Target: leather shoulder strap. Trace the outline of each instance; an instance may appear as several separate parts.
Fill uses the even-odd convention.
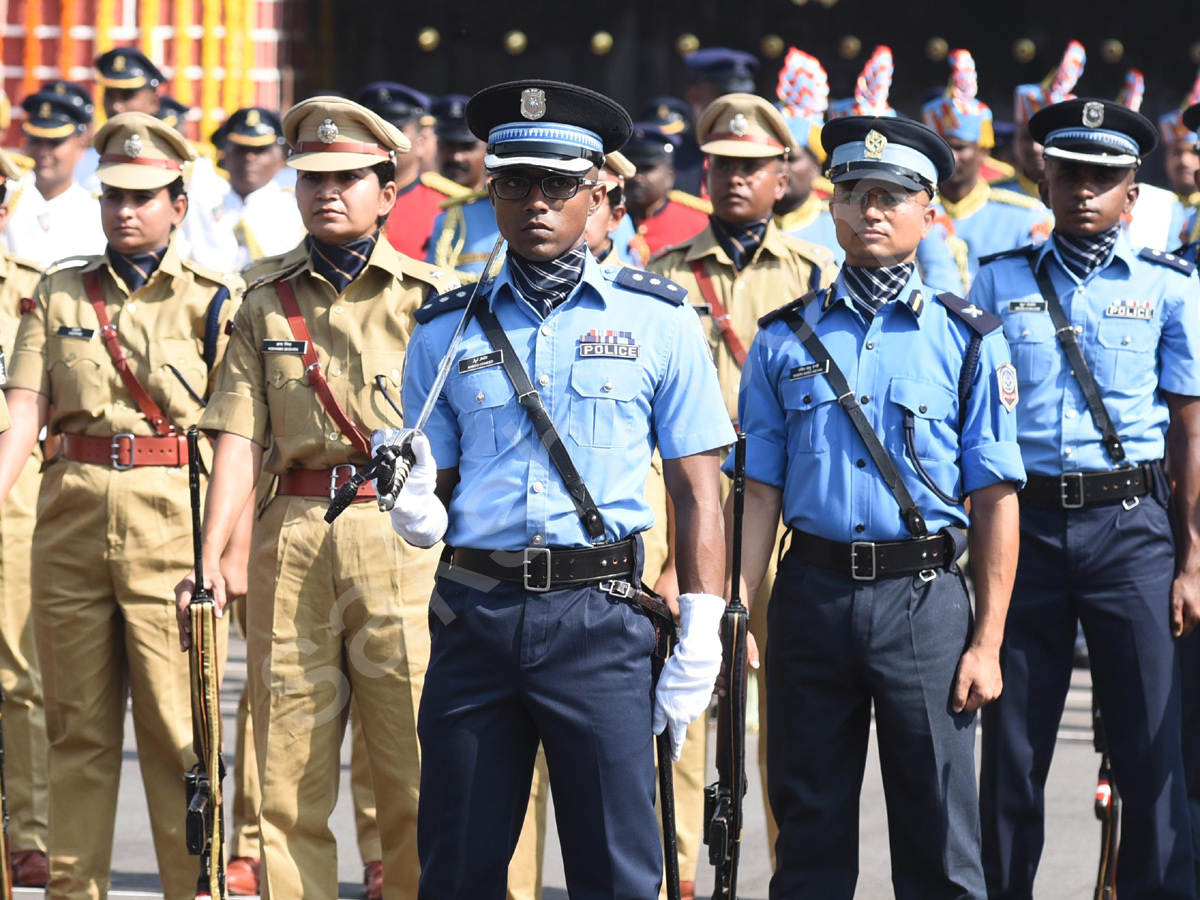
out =
[[[305,345],[302,356],[309,385],[313,387],[319,401],[324,409],[357,449],[369,458],[371,454],[370,443],[359,428],[350,418],[333,394],[325,377],[311,337],[290,281],[281,279],[275,282],[275,289],[288,321],[293,336]]]
[[[701,294],[709,305],[716,325],[728,349],[735,359],[739,367],[743,367],[747,356],[747,350],[738,337],[733,327],[728,313],[718,298],[703,260],[698,259],[691,261],[690,266],[697,281]]]
[[[605,523],[595,503],[530,379],[506,334],[492,310],[484,302],[475,311],[475,315],[493,347],[501,353],[501,364],[517,393],[519,402],[528,414],[539,438],[547,450],[551,461],[560,475],[586,530],[594,542],[605,537]]]
[[[1030,255],[1029,263],[1056,330],[1056,335],[1083,393],[1094,423],[1101,434],[1102,442],[1114,462],[1119,465],[1128,464],[1122,442],[1102,400],[1099,387],[1086,362],[1079,345],[1077,335],[1066,315],[1047,269],[1038,267],[1036,257]]]
[[[794,307],[784,307],[781,316],[817,363],[824,368],[825,375],[836,393],[838,401],[845,410],[899,506],[906,525],[914,538],[926,537],[928,533],[924,517],[904,483],[901,475],[865,414],[846,378],[818,337],[799,312]]]
[[[108,315],[99,279],[99,270],[93,269],[82,274],[83,283],[89,300],[94,307],[100,326],[100,335],[117,371],[139,410],[161,437],[175,434],[175,428],[167,420],[164,413],[130,368],[128,357],[121,345],[118,334]]]

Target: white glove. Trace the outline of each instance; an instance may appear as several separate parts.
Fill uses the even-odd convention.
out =
[[[722,663],[722,645],[719,630],[726,603],[722,597],[701,593],[689,593],[678,596],[681,634],[674,652],[664,665],[656,686],[652,728],[655,734],[661,734],[669,724],[673,760],[680,760],[687,727],[704,713],[708,707]]]
[[[391,497],[395,492],[395,478],[388,484],[376,484],[382,502],[391,499],[395,500],[390,513],[394,531],[410,544],[422,548],[431,547],[444,537],[448,522],[446,509],[436,495],[437,465],[427,438],[422,432],[412,432],[411,446],[415,459],[408,477],[398,495]],[[371,440],[371,450],[373,457],[382,446],[399,446],[410,432],[391,428],[374,431]]]

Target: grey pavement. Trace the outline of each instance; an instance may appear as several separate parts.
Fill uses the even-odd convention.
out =
[[[1086,671],[1076,671],[1047,788],[1046,845],[1036,887],[1036,897],[1051,900],[1091,900],[1099,849],[1099,828],[1091,808],[1099,759],[1091,747],[1090,712],[1090,679]],[[131,723],[127,721],[110,900],[160,896],[147,814]],[[872,738],[861,802],[860,878],[855,900],[882,900],[891,896],[886,814],[876,749]],[[757,734],[749,733],[747,745],[750,767],[739,895],[746,900],[765,900],[770,875],[760,783],[756,765]],[[340,796],[330,825],[338,838],[340,894],[346,900],[361,897],[362,863],[357,849],[349,782],[349,740],[344,747]],[[245,677],[245,647],[237,640],[232,640],[222,702],[229,767],[237,764],[232,754],[235,709]],[[561,857],[552,819],[546,846],[544,900],[563,900],[567,897]],[[711,896],[711,869],[701,865],[697,880],[697,897]],[[43,892],[18,888],[17,898],[41,898]],[[715,779],[710,742],[710,780]]]

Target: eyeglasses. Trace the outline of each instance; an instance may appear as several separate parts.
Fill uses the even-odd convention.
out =
[[[585,179],[581,177],[562,175],[550,175],[540,179],[532,179],[526,176],[512,175],[501,175],[493,178],[491,184],[497,197],[502,200],[511,201],[523,200],[528,194],[533,183],[539,184],[543,196],[549,200],[565,200],[574,197],[581,187],[598,185],[598,181]]]
[[[911,192],[900,189],[892,189],[875,186],[868,189],[853,188],[844,190],[835,187],[833,198],[834,202],[857,207],[864,211],[869,206],[873,206],[885,214],[891,214],[907,203],[915,201],[923,192]]]

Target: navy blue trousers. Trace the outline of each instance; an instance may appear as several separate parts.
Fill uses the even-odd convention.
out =
[[[544,744],[568,888],[572,900],[657,900],[662,868],[662,852],[654,806],[656,789],[651,725],[653,626],[643,611],[589,586],[529,594],[517,585],[489,582],[453,568],[437,579],[430,617],[432,647],[418,719],[422,764],[418,824],[418,850],[422,869],[418,897],[428,900],[505,900],[508,868],[526,812],[538,743]]]
[[[1005,685],[1001,698],[983,709],[981,808],[989,897],[995,900],[1029,900],[1044,841],[1044,790],[1070,680],[1077,619],[1083,626],[1089,650],[1094,692],[1104,720],[1114,775],[1123,803],[1116,889],[1120,900],[1194,898],[1196,893],[1181,744],[1180,678],[1175,642],[1170,631],[1170,588],[1174,574],[1174,548],[1163,483],[1131,511],[1116,502],[1071,511],[1022,505],[1020,558],[1001,658]]]
[[[1178,642],[1180,662],[1183,717],[1182,739],[1190,821],[1192,832],[1193,864],[1196,870],[1197,885],[1200,886],[1200,627]]]
[[[766,657],[768,712],[768,794],[779,828],[776,871],[770,883],[770,900],[852,900],[858,876],[859,812],[873,701],[887,807],[893,886],[898,900],[981,900],[984,895],[974,757],[975,715],[952,713],[950,706],[956,668],[972,632],[971,608],[961,573],[942,571],[928,584],[915,575],[866,583],[802,561],[790,552],[781,564],[768,610],[770,641]]]

